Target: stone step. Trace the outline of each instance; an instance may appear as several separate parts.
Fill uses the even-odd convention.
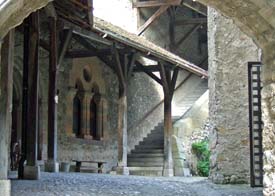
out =
[[[129,167],[163,167],[164,163],[162,162],[151,162],[147,161],[149,162],[129,162],[127,163]]]
[[[139,145],[162,145],[163,146],[164,145],[164,141],[162,140],[155,140],[151,139],[153,140],[145,140],[139,143]]]
[[[128,167],[129,169],[130,175],[147,176],[162,176],[163,171],[163,167]]]
[[[133,162],[145,162],[143,163],[152,162],[162,162],[164,161],[164,157],[128,157],[128,163]]]
[[[131,151],[133,152],[131,153],[150,153],[148,154],[155,153],[164,153],[164,150],[162,149],[135,149]]]
[[[163,157],[164,155],[164,153],[133,153],[135,154],[130,154],[129,153],[128,158],[137,157],[143,158],[144,157]]]
[[[151,144],[153,145],[139,145],[135,147],[136,150],[141,149],[150,149],[155,150],[156,148],[156,150],[160,149],[163,150],[164,146],[165,145],[155,145]]]

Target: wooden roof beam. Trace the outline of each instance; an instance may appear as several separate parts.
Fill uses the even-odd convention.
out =
[[[197,2],[193,0],[182,0],[181,4],[201,14],[205,16],[207,16],[207,7],[202,4]]]
[[[199,24],[203,24],[207,23],[207,18],[193,18],[189,19],[179,20],[175,21],[175,24],[176,26],[181,25],[188,25]]]
[[[139,28],[137,32],[138,35],[140,35],[154,22],[171,6],[169,5],[163,5],[165,6],[161,6],[147,21],[140,27]]]
[[[150,1],[134,2],[133,4],[133,8],[143,8],[163,6],[168,6],[166,5],[173,6],[180,5],[181,1],[182,0],[163,0],[165,1],[157,0],[152,0],[154,1]]]

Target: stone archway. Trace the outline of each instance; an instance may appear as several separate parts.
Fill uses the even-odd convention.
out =
[[[275,91],[275,68],[274,64],[275,56],[275,15],[274,11],[275,3],[269,0],[237,0],[233,1],[207,0],[197,0],[207,5],[215,8],[228,17],[232,18],[240,29],[251,37],[263,50],[264,59],[263,79],[264,86],[263,93],[263,104],[264,134],[263,132],[264,139],[263,143],[265,154],[265,175],[264,179],[265,183],[265,195],[273,195],[275,191],[275,170],[274,172],[275,164],[275,152],[274,148],[275,138],[274,124],[275,116],[273,113],[273,102]],[[3,38],[9,30],[21,23],[25,17],[36,10],[45,6],[50,0],[25,0],[21,1],[15,0],[4,0],[0,8],[0,38]]]

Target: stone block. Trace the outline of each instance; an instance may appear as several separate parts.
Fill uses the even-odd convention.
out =
[[[174,172],[173,169],[163,169],[163,176],[167,177],[171,177],[174,176]]]
[[[40,178],[40,166],[25,166],[24,169],[24,179],[31,180],[39,180]]]
[[[45,163],[45,170],[46,172],[57,173],[59,172],[59,163],[55,161],[50,160],[46,162]]]
[[[11,185],[10,180],[0,180],[0,195],[3,196],[10,196],[11,194]]]
[[[116,169],[116,173],[119,175],[129,175],[129,168],[127,167],[117,167]]]

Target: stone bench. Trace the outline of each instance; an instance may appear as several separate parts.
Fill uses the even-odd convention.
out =
[[[89,170],[94,170],[98,172],[99,173],[103,173],[103,165],[107,162],[97,161],[81,160],[73,160],[71,161],[76,162],[76,165],[75,172],[79,172],[82,170],[80,169]],[[86,166],[82,166],[82,163],[96,163],[97,165],[97,167]]]

